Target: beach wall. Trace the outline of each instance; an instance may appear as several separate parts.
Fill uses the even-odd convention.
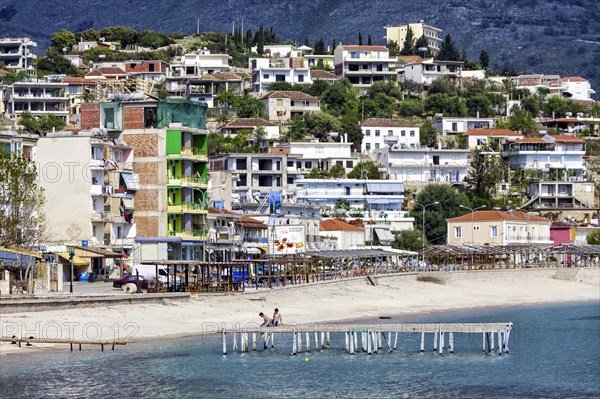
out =
[[[189,302],[190,298],[190,293],[172,293],[168,294],[143,294],[121,295],[99,296],[55,297],[35,297],[25,298],[21,297],[3,298],[0,302],[0,315],[15,313],[34,312],[80,308],[102,307],[114,305],[160,303],[164,301],[173,302]]]
[[[451,271],[445,272],[441,271],[431,272],[423,272],[418,274],[417,281],[441,284],[450,284],[453,282],[465,280],[490,281],[525,278],[556,278],[560,274],[566,275],[561,279],[594,284],[600,284],[600,268],[540,268],[538,269],[512,269],[465,271]],[[562,273],[566,271],[570,273]]]

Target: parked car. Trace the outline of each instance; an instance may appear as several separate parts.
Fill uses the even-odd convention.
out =
[[[138,276],[134,275],[129,275],[117,280],[113,280],[113,287],[116,288],[120,288],[124,285],[128,283],[132,283],[137,284],[139,288],[146,289],[148,288],[148,281],[144,276],[140,275],[139,274],[139,279],[138,281]]]

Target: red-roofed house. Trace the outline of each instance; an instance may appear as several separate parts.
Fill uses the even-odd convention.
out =
[[[584,128],[585,128],[585,124],[577,118],[557,118],[559,119],[554,119],[541,122],[542,125],[548,128],[552,128],[557,129],[562,132],[576,132]]]
[[[551,221],[547,219],[520,211],[482,210],[453,218],[447,219],[447,244],[454,244],[505,245],[512,244],[528,244],[551,245],[550,232]]]
[[[389,50],[383,46],[367,46],[345,45],[339,45],[334,52],[335,75],[348,78],[353,85],[358,88],[359,94],[365,92],[374,82],[379,81],[389,82],[398,75],[395,69],[396,60],[389,57]]]
[[[267,117],[270,121],[288,121],[291,119],[303,117],[307,113],[316,112],[320,112],[320,103],[318,98],[299,91],[274,91],[264,96],[262,99]]]
[[[128,78],[129,74],[121,68],[111,67],[102,67],[92,71],[85,75],[85,79],[106,79],[123,80]]]
[[[365,247],[365,235],[364,228],[353,225],[338,219],[329,219],[321,222],[320,227],[320,235],[326,237],[335,237],[337,240],[337,250],[346,250],[355,247]]]
[[[510,141],[514,141],[523,137],[523,135],[517,132],[507,129],[470,129],[462,135],[468,137],[468,144],[469,148],[487,147],[491,149],[500,148],[502,144]]]

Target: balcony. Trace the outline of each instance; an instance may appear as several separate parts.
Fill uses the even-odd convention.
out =
[[[206,204],[192,203],[184,203],[180,204],[169,204],[167,208],[167,213],[183,213],[202,214],[206,213],[208,208]]]
[[[103,211],[92,211],[91,218],[92,222],[111,222],[113,219],[113,215],[111,212]]]
[[[399,137],[397,136],[392,135],[390,136],[385,136],[384,138],[384,142],[387,143],[397,143],[399,141]]]
[[[185,240],[189,240],[206,241],[207,235],[207,230],[203,228],[201,229],[186,229],[179,231],[168,230],[168,235],[172,237],[178,237]]]
[[[201,148],[191,147],[181,147],[181,152],[178,154],[167,154],[167,160],[178,160],[183,159],[195,161],[207,161],[208,159],[207,152]]]
[[[179,180],[181,185],[186,187],[197,188],[206,188],[208,184],[208,177],[206,176],[182,176],[180,180]]]
[[[93,196],[100,196],[105,195],[107,194],[106,189],[106,187],[98,184],[92,184],[90,187],[90,194]]]

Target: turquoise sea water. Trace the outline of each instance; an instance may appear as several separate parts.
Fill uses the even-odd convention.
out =
[[[419,353],[419,333],[400,336],[397,352],[382,351],[375,355],[357,354],[353,356],[344,353],[344,334],[332,334],[332,350],[290,356],[291,339],[276,341],[276,348],[266,352],[232,353],[230,339],[227,357],[222,355],[222,342],[220,336],[206,338],[192,337],[131,343],[114,351],[101,352],[98,348],[88,348],[81,352],[70,352],[68,348],[32,353],[25,356],[10,356],[0,359],[0,397],[5,398],[198,398],[263,398],[267,397],[288,398],[339,397],[364,398],[591,398],[600,396],[600,303],[534,306],[440,313],[408,318],[393,318],[389,322],[478,322],[513,321],[514,327],[507,355],[482,354],[481,334],[474,334],[471,340],[465,335],[455,337],[456,353],[440,356],[432,351],[432,337],[428,337],[425,353]]]

